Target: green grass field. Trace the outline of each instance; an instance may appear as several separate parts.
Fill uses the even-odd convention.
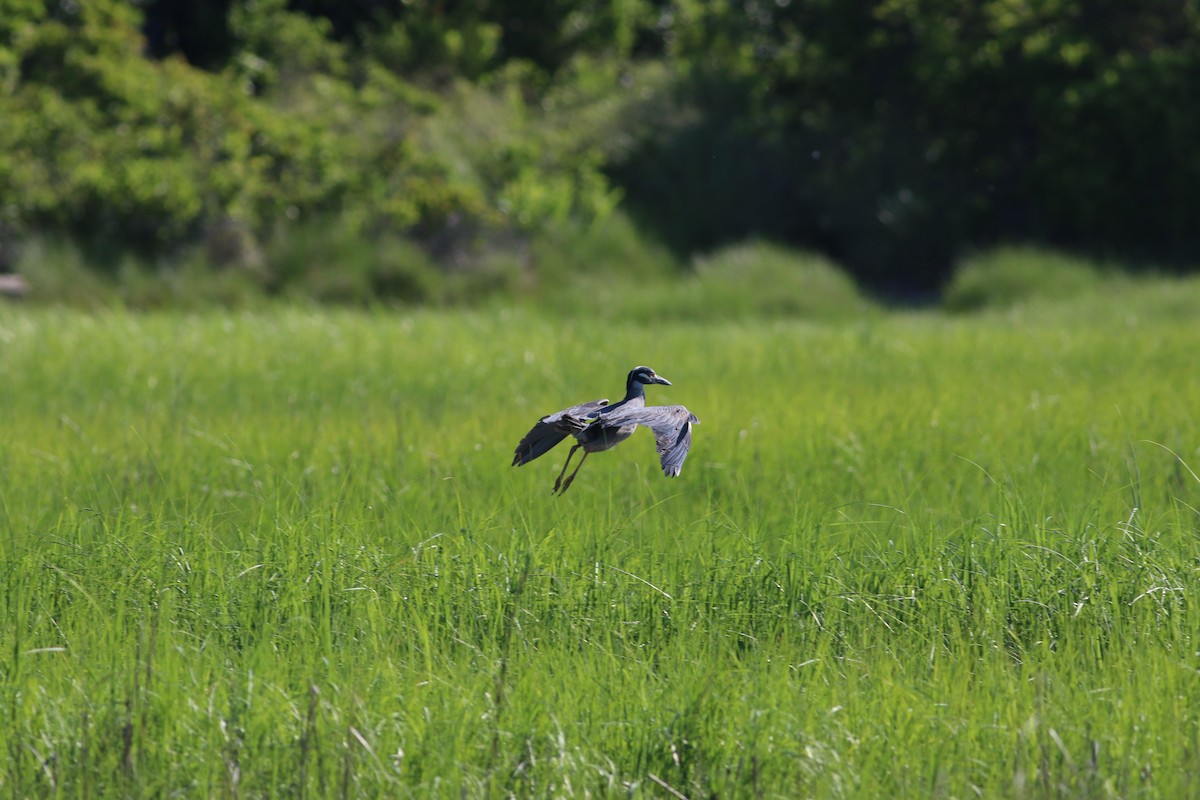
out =
[[[0,308],[0,794],[21,797],[527,796],[748,797],[1188,797],[1200,794],[1200,407],[1200,329],[1193,306],[1171,289],[969,316],[888,313],[845,322],[593,323],[523,312],[382,313],[269,309],[252,313],[148,314]],[[650,403],[686,403],[702,420],[681,478],[662,478],[649,432],[588,461],[565,497],[549,494],[566,447],[518,470],[509,466],[514,445],[541,414],[594,397],[619,398],[627,369],[644,362],[675,382],[650,389]]]

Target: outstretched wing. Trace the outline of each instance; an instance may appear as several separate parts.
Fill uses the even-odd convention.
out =
[[[584,420],[609,403],[606,398],[577,405],[546,416],[539,420],[520,442],[516,448],[512,465],[517,466],[523,465],[544,454],[568,436],[587,426]]]
[[[678,476],[690,448],[692,437],[692,425],[699,424],[699,419],[684,406],[655,406],[629,410],[621,409],[605,417],[605,426],[629,425],[635,424],[650,428],[655,433],[657,449],[663,471],[668,478]]]

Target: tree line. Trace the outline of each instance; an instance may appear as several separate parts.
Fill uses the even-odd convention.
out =
[[[159,255],[204,241],[215,260],[244,261],[254,244],[302,226],[336,225],[362,234],[399,233],[451,269],[490,247],[513,250],[549,225],[594,223],[618,209],[678,253],[693,253],[750,235],[820,249],[874,285],[937,286],[963,251],[1003,241],[1039,242],[1150,263],[1196,263],[1200,223],[1200,0],[871,0],[854,4],[832,0],[212,0],[0,0],[0,236],[67,235],[103,254],[128,250]]]

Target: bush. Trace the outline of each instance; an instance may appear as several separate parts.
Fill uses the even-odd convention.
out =
[[[28,298],[31,302],[57,304],[89,309],[97,309],[115,304],[117,298],[110,282],[98,273],[81,248],[67,240],[38,236],[25,239],[15,265],[30,287]]]
[[[29,300],[37,303],[91,310],[118,307],[146,310],[163,308],[194,309],[216,306],[227,308],[256,306],[265,299],[259,275],[235,269],[213,271],[200,248],[188,248],[169,257],[150,259],[127,253],[114,260],[108,270],[95,270],[96,259],[77,244],[67,239],[37,236],[26,239],[16,266],[30,287]]]
[[[730,316],[759,318],[776,317],[819,319],[845,318],[862,312],[869,307],[851,278],[825,258],[774,244],[754,240],[723,248],[696,260],[693,283],[697,306],[703,309],[706,317]]]
[[[106,264],[113,269],[130,250],[151,261],[205,240],[225,253],[222,229],[238,231],[237,252],[252,254],[263,241],[306,229],[331,217],[343,218],[358,231],[390,231],[419,242],[438,259],[445,253],[480,260],[479,242],[532,233],[548,223],[601,218],[611,212],[618,198],[601,172],[603,156],[596,146],[606,128],[596,86],[589,93],[562,89],[559,113],[544,116],[533,76],[517,67],[495,74],[486,85],[452,81],[437,94],[415,86],[334,37],[327,19],[289,11],[285,0],[233,6],[228,20],[233,51],[220,73],[198,70],[180,58],[148,59],[142,54],[139,6],[120,0],[20,5],[0,20],[0,212],[0,220],[27,236],[43,232],[66,233],[96,251],[113,251]],[[325,276],[323,295],[350,300],[371,291],[372,279],[363,271]],[[467,294],[476,293],[477,276],[453,281]],[[487,267],[487,286],[513,270]],[[380,282],[397,291],[394,263]],[[584,84],[583,78],[567,77],[566,85]],[[344,260],[323,264],[336,271]]]
[[[706,323],[723,320],[783,318],[821,320],[843,319],[870,312],[873,307],[859,292],[851,279],[825,258],[763,242],[753,241],[731,246],[695,260],[691,272],[672,274],[670,257],[665,255],[656,267],[646,271],[592,269],[576,276],[574,280],[540,295],[547,307],[573,318],[603,318],[626,321],[647,322],[678,320]]]
[[[648,233],[637,228],[625,213],[617,212],[602,221],[586,223],[576,219],[546,226],[533,237],[531,247],[533,268],[540,288],[552,292],[588,276],[604,280],[621,279],[653,280],[675,276],[680,272],[680,265],[669,250]]]
[[[1028,247],[1005,247],[975,256],[962,264],[955,272],[944,293],[943,304],[950,311],[969,311],[988,308],[1004,308],[1032,300],[1062,300],[1092,291],[1102,283],[1102,275],[1092,263],[1058,252]]]

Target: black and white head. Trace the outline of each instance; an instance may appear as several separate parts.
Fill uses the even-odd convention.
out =
[[[637,366],[629,373],[628,382],[631,385],[635,383],[646,385],[652,384],[671,385],[669,380],[656,374],[654,370],[646,366]]]

